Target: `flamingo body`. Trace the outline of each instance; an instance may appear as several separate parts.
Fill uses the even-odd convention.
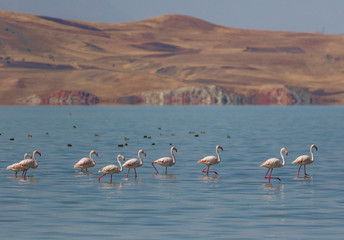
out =
[[[98,153],[96,151],[92,150],[90,153],[89,158],[81,158],[74,166],[74,168],[80,168],[82,172],[84,168],[85,168],[87,173],[87,169],[95,166],[96,164],[93,158],[92,159],[92,154],[96,154],[94,155],[98,156]]]
[[[144,164],[143,163],[142,159],[140,155],[142,152],[146,157],[146,153],[142,150],[139,150],[138,154],[138,158],[133,158],[126,161],[122,166],[128,168],[128,170],[127,177],[128,177],[130,170],[131,169],[133,168],[135,172],[135,177],[137,177],[136,168],[140,167]]]
[[[24,176],[25,177],[28,170],[28,169],[33,168],[37,168],[38,166],[38,162],[35,155],[38,154],[41,156],[41,153],[39,151],[35,150],[33,153],[33,159],[25,159],[19,162],[19,166],[23,168],[23,172],[22,176]]]
[[[260,167],[264,167],[272,169],[273,168],[279,168],[285,166],[281,163],[280,159],[276,158],[271,158],[267,160],[262,164],[261,163]]]
[[[7,166],[7,170],[11,170],[11,171],[15,172],[15,177],[19,171],[20,172],[24,170],[24,166],[23,168],[19,163],[14,163],[14,164]]]
[[[208,166],[215,165],[215,164],[219,164],[220,162],[216,156],[209,156],[205,157],[197,162],[202,163],[203,163]]]
[[[15,172],[14,176],[17,176],[17,173],[25,170],[24,167],[21,166],[20,163],[15,163],[13,164],[8,166],[7,169],[7,170],[11,170],[11,171]],[[24,155],[24,161],[26,158],[27,157],[31,158],[32,156],[30,154],[26,153]]]
[[[299,177],[299,173],[302,166],[304,166],[304,173],[305,177],[308,176],[309,176],[306,172],[306,165],[311,164],[314,162],[314,155],[312,150],[313,150],[314,147],[317,151],[318,150],[317,145],[316,147],[313,143],[310,148],[311,157],[308,155],[302,155],[297,157],[292,163],[293,164],[299,164],[300,166],[297,173],[297,177]]]
[[[144,164],[141,164],[139,159],[135,158],[134,158],[127,160],[123,165],[124,167],[131,168],[135,168],[140,167]]]
[[[156,160],[151,163],[152,165],[155,169],[158,175],[159,171],[155,168],[154,164],[157,163],[162,166],[164,166],[166,167],[165,172],[166,175],[167,173],[167,167],[171,167],[171,166],[175,165],[176,161],[174,155],[173,156],[173,151],[174,149],[177,153],[177,149],[174,146],[171,148],[171,152],[172,158],[170,157],[163,157]]]
[[[292,163],[292,164],[307,165],[313,163],[313,162],[310,157],[309,155],[300,155],[302,156],[298,156]]]
[[[204,163],[206,165],[202,172],[206,172],[208,174],[210,172],[214,172],[212,173],[219,174],[215,171],[209,171],[209,169],[211,165],[219,164],[221,161],[220,155],[219,155],[218,151],[219,147],[223,152],[223,148],[221,146],[217,145],[216,148],[217,157],[215,156],[207,156],[197,162],[200,163]],[[207,168],[208,168],[207,171],[204,170]]]
[[[100,173],[108,174],[112,174],[121,172],[119,167],[116,165],[107,165],[107,166],[99,170]]]
[[[271,158],[267,159],[264,163],[259,166],[262,167],[268,168],[268,170],[264,177],[269,179],[269,184],[271,178],[278,179],[280,182],[281,180],[281,179],[277,177],[271,177],[273,169],[275,168],[279,168],[284,166],[285,164],[285,160],[283,155],[282,152],[285,152],[287,156],[288,154],[287,149],[283,148],[280,150],[280,154],[282,158],[283,162],[279,161],[281,160],[277,158]],[[268,178],[267,175],[269,172],[270,170],[270,174]]]
[[[108,165],[98,171],[101,173],[103,173],[103,175],[98,178],[98,180],[99,182],[101,178],[106,175],[109,174],[111,175],[111,183],[112,181],[112,174],[114,174],[119,173],[123,171],[123,168],[120,161],[119,162],[119,158],[123,158],[121,159],[125,160],[124,156],[119,154],[117,157],[117,161],[118,161],[120,167],[119,167],[116,165]]]

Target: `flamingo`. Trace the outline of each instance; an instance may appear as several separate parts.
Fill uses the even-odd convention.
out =
[[[38,162],[35,155],[38,154],[41,156],[41,153],[39,151],[35,150],[32,155],[33,159],[25,159],[19,162],[19,166],[23,168],[23,172],[22,176],[25,177],[28,170],[28,169],[33,168],[37,168],[38,166]]]
[[[85,168],[87,173],[87,169],[91,167],[94,167],[96,164],[92,157],[92,154],[96,154],[94,155],[98,156],[98,153],[96,151],[92,150],[89,155],[89,158],[83,157],[85,158],[81,158],[74,166],[74,168],[80,168],[82,173],[83,172],[83,168],[84,170]]]
[[[134,158],[130,159],[126,161],[123,165],[123,166],[128,168],[128,172],[126,176],[127,178],[129,174],[131,168],[134,168],[135,174],[135,179],[137,176],[136,169],[137,167],[141,167],[143,164],[142,158],[141,158],[140,154],[143,153],[146,157],[146,153],[142,150],[139,150],[138,154],[138,158],[140,159]]]
[[[157,174],[159,174],[159,173],[155,166],[153,165],[156,163],[161,164],[159,165],[164,166],[166,167],[165,172],[166,176],[167,174],[167,167],[169,166],[173,166],[176,162],[174,154],[173,156],[173,151],[174,149],[177,153],[177,149],[173,146],[170,151],[171,151],[172,158],[170,157],[163,157],[156,160],[151,163],[155,170],[156,170]]]
[[[305,177],[308,176],[309,176],[306,172],[306,165],[310,164],[314,162],[314,159],[313,148],[315,148],[317,152],[318,149],[316,145],[312,144],[310,147],[311,159],[309,155],[302,155],[297,157],[292,163],[293,164],[299,164],[300,166],[297,173],[297,177],[299,177],[299,173],[302,166],[304,166],[304,173]]]
[[[213,172],[217,175],[219,174],[215,171],[209,171],[209,167],[212,165],[219,164],[221,161],[220,156],[218,152],[219,147],[223,152],[223,148],[221,146],[217,145],[216,148],[217,157],[213,156],[209,156],[205,157],[197,162],[200,163],[204,163],[206,165],[202,171],[207,173],[207,176],[209,172]],[[207,168],[208,168],[206,172],[205,169]]]
[[[112,184],[112,174],[119,173],[123,171],[123,168],[119,159],[119,158],[123,158],[121,159],[125,160],[125,157],[123,155],[119,154],[117,157],[117,162],[119,163],[120,169],[118,166],[114,165],[108,165],[98,171],[101,173],[105,173],[103,175],[98,178],[98,182],[100,182],[100,179],[107,174],[110,174],[111,176],[111,181],[110,181]]]
[[[24,168],[22,166],[21,167],[19,163],[15,163],[13,164],[8,166],[7,169],[7,170],[11,170],[15,172],[14,176],[17,177],[17,173],[21,171],[24,171]],[[26,153],[24,155],[24,161],[26,158],[27,157],[31,158],[32,156],[30,154]]]
[[[281,179],[277,177],[271,177],[273,169],[275,168],[279,168],[284,166],[285,164],[285,160],[283,154],[283,152],[285,152],[287,156],[288,154],[287,149],[283,148],[280,150],[280,154],[282,158],[283,162],[283,163],[277,158],[271,158],[267,160],[262,164],[261,163],[260,167],[264,167],[268,168],[268,170],[264,177],[269,179],[269,184],[271,178],[278,179],[280,182],[281,180]],[[271,171],[269,177],[267,177],[267,173],[268,174],[271,169]]]

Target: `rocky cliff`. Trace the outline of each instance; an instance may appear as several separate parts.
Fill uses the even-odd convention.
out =
[[[238,95],[222,88],[217,86],[206,86],[204,87],[195,87],[193,88],[189,87],[159,92],[147,93],[143,94],[144,103],[150,105],[235,105],[243,103],[243,96]]]
[[[150,105],[245,105],[249,104],[256,105],[301,105],[319,103],[319,98],[312,95],[308,89],[302,89],[289,87],[275,88],[271,88],[255,91],[251,91],[246,95],[236,93],[218,86],[204,86],[206,87],[182,88],[173,90],[148,93],[143,93],[143,103]]]
[[[82,91],[60,90],[52,93],[46,96],[40,96],[35,94],[31,95],[28,97],[18,99],[18,102],[22,104],[31,105],[92,105],[100,103],[100,99],[96,96],[87,92]]]

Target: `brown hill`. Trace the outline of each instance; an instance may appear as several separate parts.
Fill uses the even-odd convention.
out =
[[[192,17],[177,15],[165,15],[142,21],[126,23],[98,23],[68,20],[3,11],[0,12],[0,104],[97,104],[197,104],[197,94],[202,91],[203,97],[201,104],[289,104],[317,103],[322,104],[344,104],[344,36],[307,33],[244,30],[215,25]],[[172,100],[176,92],[183,100]],[[82,96],[81,100],[74,99]]]

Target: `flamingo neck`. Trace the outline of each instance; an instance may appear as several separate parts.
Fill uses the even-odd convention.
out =
[[[124,171],[123,170],[122,164],[121,163],[119,159],[120,158],[118,155],[117,160],[117,161],[120,167],[120,172]]]
[[[313,151],[313,147],[312,145],[310,149],[311,157],[311,162],[314,162],[314,155]]]
[[[171,152],[173,164],[177,163],[176,162],[175,157],[173,153],[173,149],[174,150],[172,147]]]
[[[217,146],[216,151],[218,159],[218,162],[221,162],[221,159],[218,151],[218,147]]]
[[[93,152],[90,152],[89,159],[90,157],[91,161],[95,163],[94,159],[92,157]]]
[[[35,162],[35,167],[33,168],[37,168],[38,166],[38,162],[35,155],[37,153],[33,153],[33,158]]]
[[[281,148],[280,154],[283,162],[282,163],[283,167],[285,164],[285,160],[282,149]]]
[[[141,152],[138,152],[138,157],[140,161],[141,166],[143,163],[143,161],[140,155]]]

